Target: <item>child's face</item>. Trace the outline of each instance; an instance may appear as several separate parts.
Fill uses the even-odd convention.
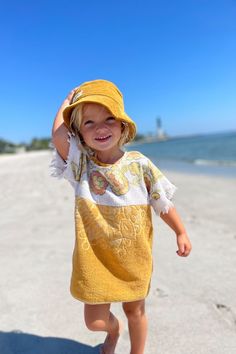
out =
[[[121,137],[121,122],[115,119],[112,115],[104,106],[94,103],[86,103],[83,108],[83,116],[82,121],[80,127],[80,132],[87,146],[91,148],[96,151],[110,151],[112,152],[119,148],[118,143]]]

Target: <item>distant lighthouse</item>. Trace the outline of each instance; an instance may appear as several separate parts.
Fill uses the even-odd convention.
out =
[[[162,128],[162,124],[161,117],[158,116],[156,119],[157,131],[157,139],[158,141],[162,140],[166,140],[167,137]]]

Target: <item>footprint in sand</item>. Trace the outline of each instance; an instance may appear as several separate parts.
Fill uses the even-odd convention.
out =
[[[156,288],[154,291],[154,295],[155,295],[161,298],[168,297],[168,295],[164,290],[160,288]]]
[[[216,303],[218,304],[214,304],[214,306],[218,313],[220,313],[224,320],[230,324],[236,326],[236,316],[235,314],[230,307],[226,306],[227,305]]]

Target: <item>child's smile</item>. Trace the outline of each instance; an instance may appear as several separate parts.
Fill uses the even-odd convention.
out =
[[[111,135],[106,135],[108,136],[103,136],[95,138],[95,140],[99,141],[100,142],[105,142],[111,137],[113,136]]]

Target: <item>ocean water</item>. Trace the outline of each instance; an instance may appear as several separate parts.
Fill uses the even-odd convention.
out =
[[[184,172],[195,173],[201,173],[209,175],[220,175],[228,177],[236,177],[236,132],[229,132],[227,133],[208,134],[175,138],[171,138],[165,141],[155,142],[135,143],[127,146],[127,150],[135,150],[139,151],[151,159],[159,168]]]

